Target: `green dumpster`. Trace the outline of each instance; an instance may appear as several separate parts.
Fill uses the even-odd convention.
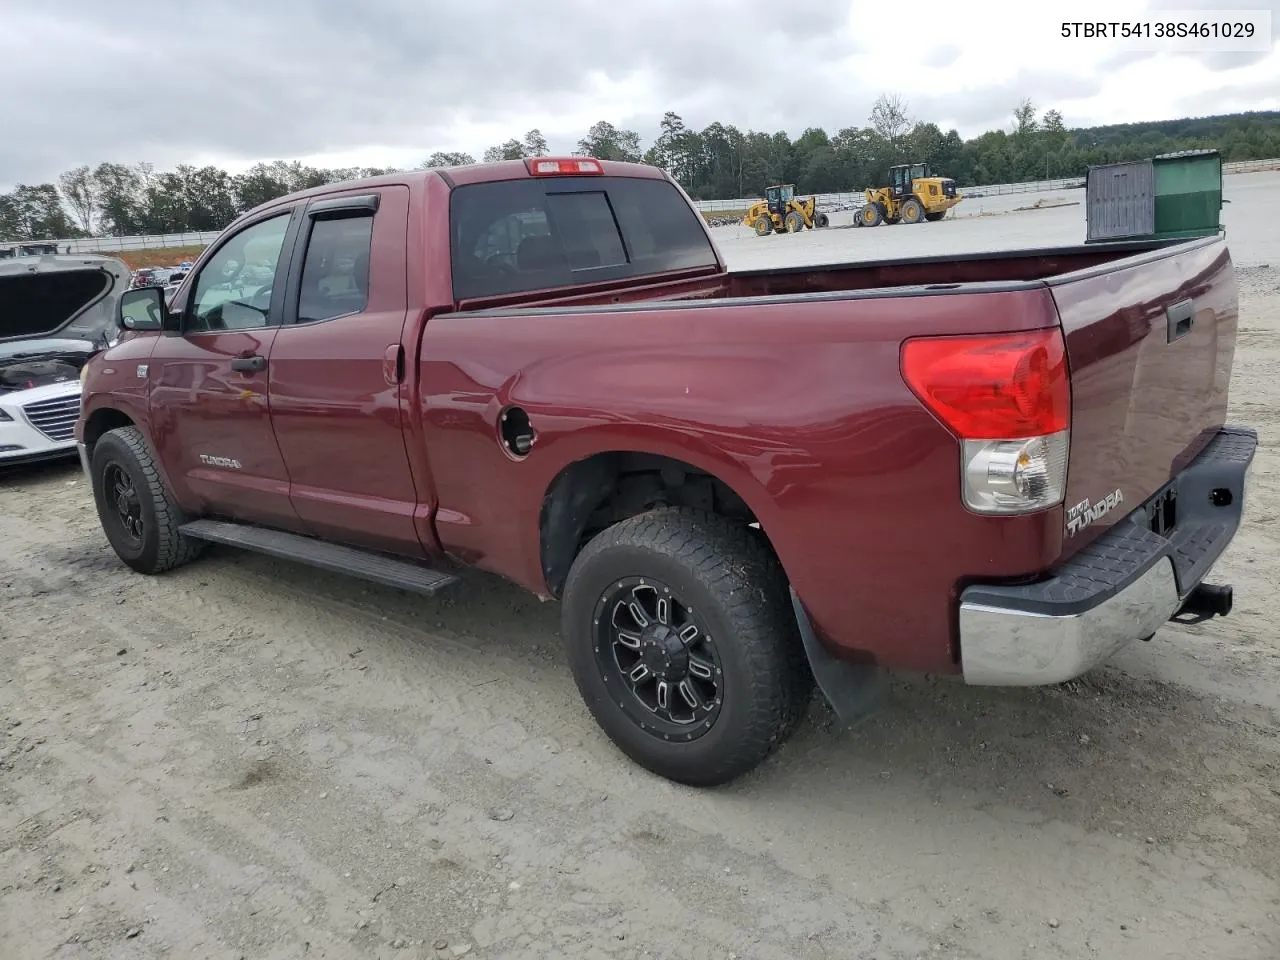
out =
[[[1152,161],[1154,172],[1154,237],[1158,239],[1185,238],[1212,235],[1221,231],[1220,214],[1223,202],[1223,177],[1221,155],[1216,149],[1184,151],[1156,156]]]

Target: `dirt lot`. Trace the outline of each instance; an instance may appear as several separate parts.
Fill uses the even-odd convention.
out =
[[[1243,300],[1232,415],[1261,431],[1245,527],[1212,578],[1238,588],[1232,617],[1203,627],[1170,626],[1085,680],[1046,690],[983,691],[932,677],[898,677],[887,709],[854,733],[835,737],[820,703],[792,743],[752,776],[722,791],[693,791],[653,778],[622,758],[593,726],[574,689],[556,639],[556,610],[488,577],[473,576],[447,600],[427,601],[227,550],[161,579],[129,575],[108,550],[75,465],[27,471],[0,480],[0,650],[0,957],[25,958],[679,958],[1195,958],[1275,960],[1280,951],[1280,645],[1274,584],[1280,545],[1280,252],[1258,244],[1245,223],[1232,231]],[[822,242],[813,259],[861,257],[862,230],[742,243]],[[1010,236],[1061,210],[974,219],[975,228],[1006,219]],[[962,220],[920,228],[979,242]],[[1263,184],[1273,206],[1253,211],[1274,230],[1280,193]],[[731,259],[762,255],[729,238]]]

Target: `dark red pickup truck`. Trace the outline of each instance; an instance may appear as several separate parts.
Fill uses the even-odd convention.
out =
[[[410,173],[324,187],[275,200],[241,217],[204,253],[167,310],[159,287],[129,291],[121,301],[122,339],[87,365],[77,437],[106,537],[125,564],[155,574],[193,559],[208,542],[234,545],[429,594],[455,583],[457,564],[492,571],[560,604],[568,659],[586,703],[605,732],[636,762],[682,783],[719,784],[753,768],[791,731],[816,681],[843,717],[865,709],[884,667],[957,674],[970,684],[1045,685],[1075,677],[1170,620],[1228,613],[1231,590],[1202,581],[1239,526],[1256,433],[1224,424],[1238,318],[1233,266],[1222,238],[744,272],[727,270],[702,219],[669,176],[651,167],[574,158],[519,161]]]

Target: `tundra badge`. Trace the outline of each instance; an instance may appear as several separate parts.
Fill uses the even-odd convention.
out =
[[[1081,530],[1100,519],[1123,502],[1123,495],[1120,489],[1116,489],[1094,505],[1087,497],[1066,510],[1066,530],[1068,536],[1074,536]]]
[[[224,467],[237,470],[241,469],[241,464],[238,459],[200,454],[199,458],[201,462],[207,465],[220,467]]]

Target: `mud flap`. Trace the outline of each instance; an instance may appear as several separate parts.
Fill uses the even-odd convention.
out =
[[[804,645],[808,662],[817,684],[834,711],[840,731],[848,731],[876,712],[883,702],[888,688],[886,672],[876,667],[858,666],[832,657],[820,642],[794,588],[790,588],[791,600]]]

